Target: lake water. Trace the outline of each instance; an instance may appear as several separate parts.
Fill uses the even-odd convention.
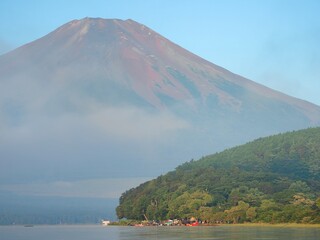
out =
[[[320,228],[313,228],[273,227],[255,227],[233,226],[198,227],[114,227],[116,226],[105,227],[97,225],[66,226],[56,225],[51,226],[36,226],[32,227],[16,226],[0,226],[0,239],[3,240],[154,240],[185,240],[189,239],[198,240],[212,240],[216,239],[237,240],[269,240],[273,239],[294,240],[320,240]]]

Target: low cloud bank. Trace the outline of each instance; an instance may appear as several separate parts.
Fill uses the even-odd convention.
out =
[[[34,196],[67,197],[90,198],[104,198],[108,199],[117,198],[125,191],[134,187],[135,187],[144,182],[150,180],[150,178],[107,178],[105,179],[90,179],[78,181],[65,181],[43,182],[37,183],[15,184],[5,184],[0,185],[0,191],[6,191],[10,193],[25,196]]]

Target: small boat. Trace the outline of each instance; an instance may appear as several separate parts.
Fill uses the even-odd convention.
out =
[[[199,222],[197,221],[195,222],[194,222],[190,225],[193,226],[199,226]]]

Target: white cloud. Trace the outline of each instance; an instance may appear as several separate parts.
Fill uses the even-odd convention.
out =
[[[77,181],[57,181],[42,183],[13,184],[0,185],[0,191],[8,191],[15,194],[33,196],[47,196],[70,197],[81,197],[104,198],[119,198],[121,194],[125,191],[137,186],[142,183],[146,181],[150,180],[150,178],[142,177],[138,177],[134,178],[114,178],[96,179],[92,179]]]
[[[0,138],[0,181],[5,182],[27,182],[40,180],[49,181],[57,179],[78,180],[82,179],[108,177],[138,176],[146,171],[148,176],[155,176],[162,172],[158,166],[166,167],[178,164],[181,159],[173,159],[165,157],[164,149],[170,149],[180,131],[190,127],[186,121],[166,112],[151,113],[146,111],[128,107],[120,108],[103,107],[85,107],[83,112],[66,112],[55,115],[43,114],[31,112],[24,116],[22,121],[14,125],[7,124],[4,120],[0,126],[1,133]]]
[[[145,111],[135,108],[105,108],[99,110],[92,113],[87,116],[88,122],[93,125],[105,132],[107,134],[113,136],[127,139],[132,140],[139,140],[137,139],[148,141],[151,139],[157,139],[165,136],[172,133],[172,132],[188,128],[189,126],[187,122],[183,120],[178,118],[171,114],[166,112],[154,113],[149,113]]]

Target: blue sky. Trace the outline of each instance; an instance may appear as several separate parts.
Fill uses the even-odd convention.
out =
[[[4,53],[17,47],[41,37],[65,23],[74,19],[80,19],[84,17],[94,17],[126,19],[130,18],[148,26],[157,32],[183,47],[204,58],[233,72],[265,85],[293,96],[307,100],[320,105],[320,19],[319,15],[320,1],[314,0],[271,0],[265,1],[259,0],[158,0],[119,0],[115,1],[99,0],[82,1],[76,0],[57,0],[53,1],[45,0],[0,0],[0,54]]]

